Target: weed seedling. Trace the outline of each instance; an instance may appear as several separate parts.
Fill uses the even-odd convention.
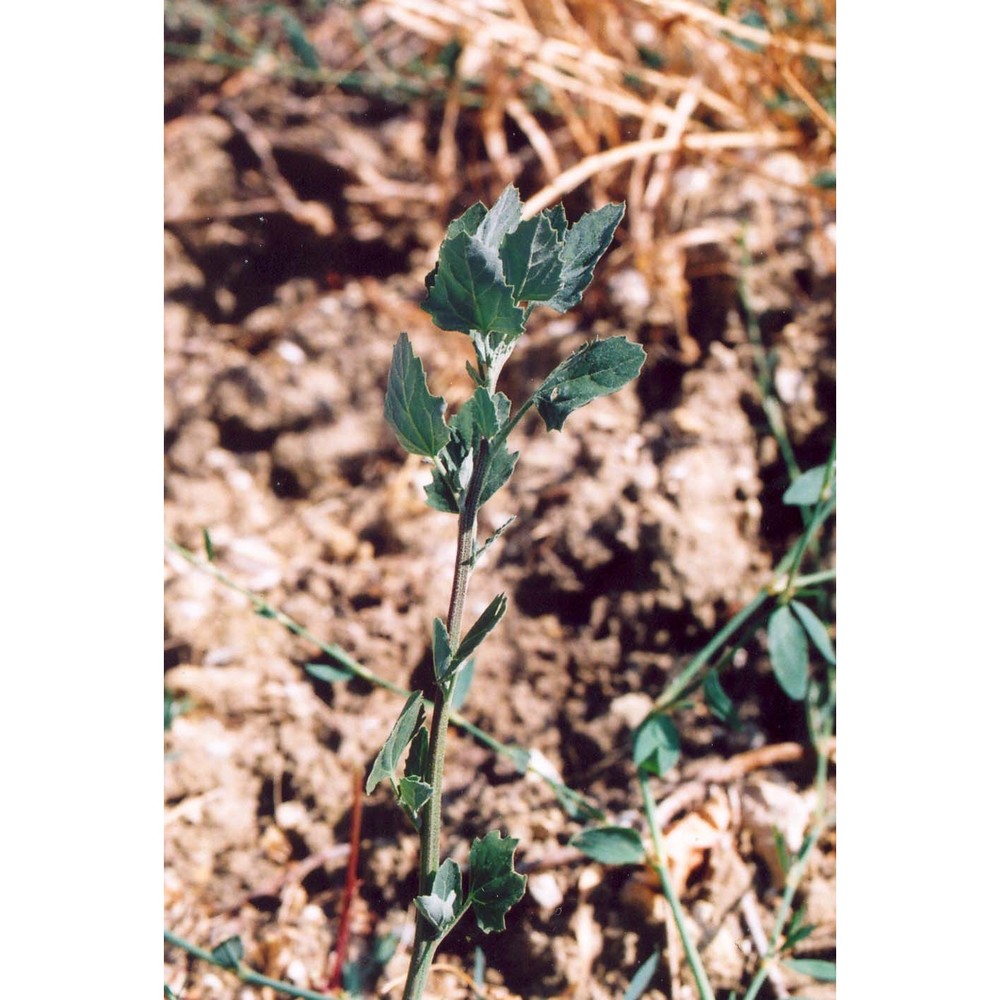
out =
[[[587,342],[555,368],[513,414],[511,401],[497,389],[497,380],[536,306],[545,305],[561,313],[578,304],[625,211],[616,203],[588,213],[570,227],[561,204],[524,220],[518,190],[509,185],[491,209],[477,203],[449,225],[435,268],[426,279],[427,293],[423,306],[439,328],[468,334],[476,359],[466,367],[472,383],[470,397],[446,420],[444,399],[430,394],[423,366],[404,331],[393,350],[384,413],[404,449],[430,460],[432,472],[425,496],[430,507],[457,516],[457,550],[447,619],[434,618],[431,633],[435,694],[428,726],[420,691],[411,693],[367,777],[367,793],[388,778],[399,803],[420,834],[420,889],[416,901],[416,935],[403,997],[410,1000],[422,997],[433,958],[442,941],[470,908],[483,932],[503,931],[506,913],[523,896],[526,880],[512,866],[517,840],[493,830],[471,844],[467,878],[452,858],[440,859],[441,802],[445,765],[445,739],[453,697],[472,677],[474,653],[506,613],[507,597],[499,593],[464,634],[463,611],[471,573],[480,557],[506,524],[480,545],[477,536],[477,512],[511,477],[519,454],[508,447],[510,433],[533,407],[550,430],[561,430],[569,414],[596,397],[612,393],[637,376],[645,358],[643,348],[621,337]],[[406,752],[403,777],[396,771]]]

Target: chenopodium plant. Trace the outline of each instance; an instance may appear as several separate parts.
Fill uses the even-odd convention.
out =
[[[421,835],[420,892],[415,901],[418,925],[403,1000],[421,998],[436,948],[470,907],[483,932],[503,931],[505,914],[523,896],[526,878],[513,870],[516,839],[493,831],[471,844],[467,881],[453,859],[440,860],[441,802],[448,718],[456,691],[468,689],[476,650],[505,614],[508,598],[499,593],[463,635],[462,618],[470,576],[479,558],[510,521],[479,545],[477,538],[477,512],[511,477],[519,454],[508,449],[509,434],[533,407],[550,430],[561,430],[570,413],[597,397],[613,393],[639,374],[645,355],[642,347],[621,337],[588,342],[560,363],[513,414],[511,402],[497,387],[498,377],[538,304],[562,313],[579,302],[624,213],[624,204],[608,204],[569,225],[562,204],[524,220],[518,190],[509,185],[491,209],[477,202],[448,227],[435,269],[426,278],[427,294],[423,306],[439,328],[467,333],[474,349],[475,364],[466,364],[472,385],[470,397],[446,420],[445,401],[429,392],[422,361],[415,356],[407,334],[402,332],[392,354],[384,413],[403,448],[432,462],[432,480],[425,490],[430,507],[458,516],[458,542],[448,619],[434,618],[431,639],[435,692],[429,728],[425,723],[422,692],[412,692],[366,779],[369,794],[381,780],[388,778],[402,807]],[[397,768],[408,747],[403,776],[397,780]]]

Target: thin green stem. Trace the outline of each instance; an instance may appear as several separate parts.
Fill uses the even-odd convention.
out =
[[[670,906],[679,933],[686,958],[694,976],[701,1000],[714,1000],[714,994],[699,955],[688,933],[678,897],[674,889],[666,867],[665,856],[659,825],[656,818],[656,805],[649,784],[648,776],[640,769],[639,778],[643,796],[645,814],[652,838],[654,850],[654,865],[659,876],[662,888]]]
[[[429,742],[431,794],[421,819],[421,849],[420,853],[421,893],[429,894],[440,863],[441,809],[446,751],[446,740],[454,682],[453,678],[436,687]],[[458,540],[447,625],[450,647],[454,654],[461,641],[462,620],[475,551],[477,515],[483,484],[489,463],[490,443],[484,440],[480,444],[458,523]],[[418,912],[416,919],[416,936],[402,1000],[420,1000],[440,938],[432,925]]]
[[[234,968],[221,962],[210,952],[198,947],[175,934],[165,929],[164,938],[167,942],[181,948],[196,958],[232,972],[238,979],[248,984],[271,988],[287,995],[305,1000],[331,1000],[331,995],[316,992],[261,975],[241,963]]]
[[[257,613],[276,621],[288,630],[314,645],[355,676],[369,683],[405,698],[410,696],[411,691],[381,677],[361,664],[338,645],[327,643],[252,591],[241,586],[212,564],[203,560],[186,548],[168,539],[164,544],[197,569],[212,576],[220,583],[248,599]],[[580,793],[559,782],[526,760],[528,754],[520,748],[507,746],[456,712],[449,712],[449,723],[462,730],[498,754],[507,758],[522,772],[530,772],[541,778],[559,795],[570,798],[595,817],[603,817],[604,813]],[[433,711],[433,701],[424,699],[425,711]]]

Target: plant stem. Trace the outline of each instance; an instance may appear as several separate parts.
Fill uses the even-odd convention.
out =
[[[694,975],[701,1000],[714,1000],[714,994],[699,955],[687,931],[679,901],[667,870],[660,830],[656,817],[656,806],[649,784],[648,776],[640,770],[639,776],[647,821],[652,837],[655,858],[654,863],[665,895],[671,908],[688,963]]]
[[[452,678],[436,687],[429,742],[431,795],[421,818],[420,882],[422,894],[429,894],[440,863],[441,809],[447,734],[454,682]],[[477,514],[483,482],[488,468],[489,442],[482,441],[458,522],[458,541],[447,625],[450,647],[454,654],[461,641],[462,620],[475,551]],[[419,1000],[422,996],[435,952],[440,941],[433,927],[419,912],[416,917],[416,935],[402,1000]]]
[[[269,987],[284,994],[304,1000],[331,1000],[330,994],[323,994],[296,986],[292,984],[269,978],[257,973],[240,963],[234,968],[219,962],[213,954],[194,945],[170,931],[164,930],[164,939],[169,943],[181,948],[193,956],[217,967],[229,970],[243,982],[248,984]]]

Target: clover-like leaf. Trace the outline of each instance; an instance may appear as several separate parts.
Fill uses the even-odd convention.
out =
[[[808,679],[808,646],[805,631],[793,612],[787,605],[781,605],[771,614],[768,624],[768,645],[775,676],[785,693],[794,700],[801,701],[805,696]]]
[[[424,711],[421,691],[415,691],[410,694],[385,743],[377,755],[366,783],[366,794],[370,794],[383,778],[389,778],[395,788],[395,773],[399,760],[421,725]]]
[[[641,864],[645,861],[646,853],[639,834],[631,828],[616,826],[604,826],[582,831],[570,839],[570,846],[575,847],[590,858],[606,864]]]
[[[624,337],[596,340],[584,345],[568,357],[546,378],[532,396],[548,430],[560,430],[569,413],[597,397],[615,392],[637,376],[645,359],[645,352],[640,345],[630,342]]]
[[[835,665],[836,661],[835,653],[826,626],[809,607],[798,601],[792,600],[789,605],[798,617],[814,646],[830,664]]]
[[[428,389],[422,362],[414,356],[408,336],[405,332],[400,335],[393,351],[383,415],[393,429],[401,445],[409,452],[433,458],[449,441],[449,432],[444,420],[445,400],[441,397],[432,396]]]
[[[652,715],[645,720],[633,734],[633,760],[641,771],[660,777],[664,776],[676,763],[680,755],[680,737],[672,720],[663,715]]]
[[[511,287],[506,283],[498,250],[475,236],[460,232],[444,241],[440,251],[437,268],[432,274],[427,295],[422,307],[440,328],[470,333],[474,330],[496,332],[508,335],[518,335],[523,332],[526,318],[523,310],[515,303]]]
[[[579,302],[583,293],[592,280],[595,267],[610,245],[614,232],[624,215],[625,207],[623,203],[605,205],[599,209],[585,214],[567,231],[559,254],[562,265],[559,291],[544,303],[558,312],[564,312]]]
[[[786,505],[803,506],[810,506],[819,502],[823,492],[822,488],[826,477],[826,466],[817,466],[803,473],[785,490],[782,499]],[[832,477],[831,483],[835,482]]]
[[[453,665],[458,666],[471,656],[487,636],[496,626],[503,617],[507,608],[507,599],[505,594],[501,593],[494,598],[469,630],[462,640],[453,658]]]
[[[231,936],[212,949],[212,957],[215,963],[224,969],[238,970],[244,954],[244,949],[239,936]]]
[[[470,880],[469,897],[479,926],[484,932],[501,931],[505,926],[504,917],[511,907],[524,896],[526,877],[517,873],[513,870],[513,856],[518,840],[514,838],[504,838],[496,831],[491,831],[486,837],[474,840],[470,853]]]

